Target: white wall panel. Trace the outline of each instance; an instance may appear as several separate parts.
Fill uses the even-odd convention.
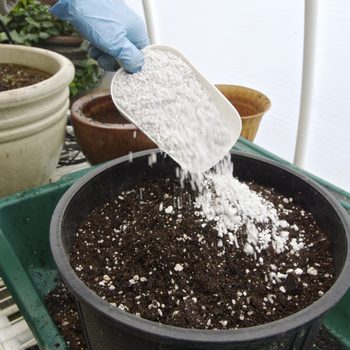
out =
[[[214,83],[228,83],[244,85],[257,89],[269,96],[272,102],[272,108],[264,118],[255,141],[259,145],[292,162],[294,152],[300,96],[303,42],[304,0],[178,0],[152,0],[155,12],[157,36],[159,42],[177,47]],[[350,0],[320,0],[320,11],[316,69],[316,77],[310,135],[308,143],[306,169],[350,192],[350,97]],[[142,0],[126,0],[138,13],[142,14]]]
[[[307,150],[307,160],[306,167],[310,171],[350,192],[350,2],[346,0],[322,1],[320,9],[318,45],[316,53],[316,74],[314,99],[310,130],[310,135]]]
[[[230,83],[243,85],[258,89],[270,97],[272,104],[272,109],[266,114],[256,139],[256,143],[289,160],[293,159],[300,93],[303,25],[303,1],[297,0],[271,0],[267,1],[255,0],[240,1],[236,0],[222,0],[218,1],[210,0],[155,0],[158,35],[159,41],[177,47],[187,55],[213,83]]]

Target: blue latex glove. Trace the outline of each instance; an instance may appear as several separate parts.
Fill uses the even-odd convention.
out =
[[[71,22],[76,29],[94,46],[89,52],[93,58],[95,58],[105,70],[116,70],[117,67],[116,60],[129,72],[134,73],[140,71],[144,62],[143,55],[140,49],[149,45],[146,29],[143,20],[126,5],[123,0],[59,0],[51,9],[51,13],[60,19]]]

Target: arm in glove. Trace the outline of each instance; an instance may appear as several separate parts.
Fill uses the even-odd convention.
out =
[[[51,8],[51,12],[60,19],[71,22],[73,25],[94,47],[90,52],[93,58],[97,59],[101,66],[107,70],[116,70],[116,60],[128,71],[132,73],[139,71],[142,67],[144,61],[141,49],[149,44],[144,21],[126,5],[123,0],[60,0]]]

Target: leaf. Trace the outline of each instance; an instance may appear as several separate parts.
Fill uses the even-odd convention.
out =
[[[93,66],[98,64],[97,61],[91,58],[88,58],[85,63],[87,66]]]
[[[5,26],[8,24],[11,19],[11,17],[9,16],[4,16],[0,15],[0,19]]]
[[[27,32],[33,32],[35,30],[36,32],[37,28],[32,25],[28,25],[27,27],[24,27],[24,31]]]
[[[28,23],[37,28],[40,28],[40,24],[37,22],[31,17],[27,17],[26,16],[25,21]]]
[[[25,41],[25,36],[20,34],[15,30],[12,30],[10,33],[11,36],[14,42],[19,44],[23,44]]]
[[[56,36],[60,34],[58,30],[56,29],[58,28],[49,28],[48,27],[47,32],[50,36]]]
[[[8,41],[7,35],[3,32],[0,32],[0,42],[3,42]]]
[[[76,69],[75,74],[76,77],[83,77],[84,73],[85,72],[80,69]]]
[[[75,78],[69,86],[70,90],[70,95],[74,97],[75,96],[79,93],[79,89],[77,87],[77,83]]]
[[[39,34],[39,38],[44,39],[46,39],[51,36],[47,33],[45,32],[40,32]]]
[[[53,27],[54,24],[50,21],[45,21],[41,22],[42,27],[45,28],[49,28]]]
[[[26,38],[31,41],[36,42],[38,41],[39,37],[39,35],[38,34],[30,33],[26,35]]]

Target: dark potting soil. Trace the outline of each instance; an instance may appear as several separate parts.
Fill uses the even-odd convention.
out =
[[[28,67],[20,65],[0,63],[0,92],[15,89],[32,85],[40,82],[51,77],[48,73]]]
[[[65,286],[60,280],[55,289],[54,289],[45,297],[45,303],[50,314],[57,326],[62,336],[71,349],[78,350],[85,350],[86,346],[83,334],[82,326],[80,322],[74,298]]]
[[[317,350],[346,350],[346,347],[336,338],[328,331],[326,327],[323,326],[320,331],[318,335],[317,340],[314,345],[314,349]]]
[[[46,305],[50,314],[57,326],[63,338],[72,350],[86,350],[87,348],[85,342],[79,317],[73,297],[69,291],[61,281],[57,284],[56,288],[49,293],[45,300]],[[313,345],[313,349],[318,350],[345,350],[345,348],[340,341],[333,336],[324,326],[322,326],[317,337],[315,344]]]
[[[105,106],[105,108],[101,111],[97,110],[97,111],[94,110],[88,113],[88,117],[92,119],[101,123],[108,124],[130,124],[130,122],[125,119],[114,106]]]
[[[82,281],[99,296],[119,308],[143,318],[165,324],[188,328],[213,329],[223,329],[247,327],[266,323],[286,317],[308,306],[318,299],[330,288],[334,281],[334,269],[329,239],[319,229],[311,215],[289,199],[256,184],[248,185],[276,206],[280,219],[289,221],[289,239],[303,237],[305,247],[297,252],[287,251],[277,254],[271,247],[262,251],[257,259],[232,245],[225,243],[222,247],[218,247],[218,234],[213,223],[204,223],[194,207],[195,192],[188,185],[182,190],[176,178],[166,178],[142,184],[122,193],[118,197],[96,209],[84,220],[75,237],[71,257],[71,264]],[[246,233],[242,227],[236,235],[244,240]],[[158,210],[162,201],[164,208],[174,207],[172,211]],[[177,198],[180,194],[182,199],[181,210],[177,205]]]
[[[72,295],[62,282],[59,282],[54,290],[49,293],[45,300],[46,305],[50,314],[57,326],[63,338],[72,350],[85,350],[87,349],[84,338],[81,325],[75,303]],[[316,341],[312,348],[316,350],[345,350],[345,348],[340,341],[333,336],[323,325],[320,330]]]

